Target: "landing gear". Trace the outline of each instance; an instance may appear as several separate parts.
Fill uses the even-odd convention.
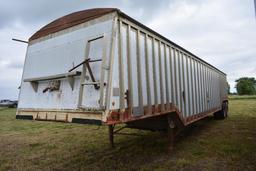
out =
[[[113,148],[114,146],[114,126],[113,125],[109,125],[108,127],[109,131],[109,137],[110,147]]]
[[[219,111],[215,113],[214,112],[214,117],[217,119],[224,119],[228,117],[228,102],[226,101],[222,103],[222,109]]]
[[[174,128],[175,130],[175,124],[170,115],[167,116],[168,124],[168,131],[167,129],[168,133],[168,139],[170,144],[169,145],[169,151],[172,151],[174,147],[175,135]]]

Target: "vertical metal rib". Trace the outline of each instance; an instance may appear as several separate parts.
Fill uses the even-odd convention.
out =
[[[104,103],[103,105],[104,98],[103,100],[104,96],[104,91],[105,75],[106,69],[105,71],[106,59],[106,51],[107,41],[105,36],[104,34],[103,40],[103,44],[102,42],[103,47],[102,58],[101,73],[100,89],[100,108],[103,108],[101,109],[105,108]]]
[[[145,53],[146,69],[146,80],[147,86],[146,84],[147,90],[147,102],[148,100],[147,105],[148,105],[147,109],[147,111],[150,115],[152,113],[151,102],[151,94],[150,79],[149,68],[150,62],[152,62],[151,60],[149,63],[148,54],[148,36],[149,35],[145,34]]]
[[[175,106],[179,107],[178,106],[178,85],[177,85],[178,83],[177,78],[178,80],[177,75],[177,61],[176,63],[177,58],[176,60],[177,57],[176,52],[177,54],[175,47],[174,49],[174,77],[175,89],[174,93],[175,91]]]
[[[178,56],[178,72],[179,76],[178,74],[179,86],[178,96],[179,100],[178,98],[179,102],[178,100],[179,104],[179,106],[180,112],[181,110],[183,113],[182,107],[182,86],[181,71],[181,54],[179,50],[177,50]]]
[[[198,109],[197,108],[197,103],[198,105],[197,98],[197,93],[196,89],[197,91],[196,87],[197,89],[196,80],[196,62],[194,58],[193,60],[193,76],[194,90],[195,105],[195,113],[193,114],[197,114]]]
[[[186,116],[186,111],[187,113],[186,106],[187,105],[186,102],[185,95],[187,92],[185,88],[185,73],[184,62],[184,58],[185,56],[182,52],[181,57],[182,72],[182,86],[183,90],[181,96],[182,94],[182,100],[183,116]]]
[[[202,80],[202,97],[203,103],[202,101],[203,107],[203,111],[204,113],[206,109],[205,108],[206,104],[205,106],[205,86],[204,71],[204,65],[202,62],[201,66],[201,70]]]
[[[140,112],[143,112],[143,99],[141,78],[141,62],[140,57],[141,59],[140,50],[140,42],[139,35],[140,37],[140,32],[141,31],[137,30],[136,39],[136,46],[137,62],[137,71],[138,83],[139,103]]]
[[[164,109],[164,96],[163,92],[164,93],[163,89],[163,85],[162,70],[162,66],[163,68],[161,58],[162,58],[161,53],[161,43],[159,40],[158,49],[158,55],[159,65],[159,69],[160,85],[160,89],[161,105],[161,110],[163,113]]]
[[[128,25],[127,28],[127,44],[126,42],[127,46],[127,54],[128,70],[128,79],[129,89],[128,93],[129,99],[128,97],[129,103],[129,108],[131,113],[132,113],[133,105],[133,92],[132,94],[133,90],[132,78],[131,59],[130,44],[130,25]]]
[[[197,70],[198,74],[198,89],[199,103],[199,113],[203,112],[202,111],[201,109],[202,107],[202,101],[201,88],[200,89],[201,85],[200,70],[200,62],[199,60],[197,64],[198,72]]]
[[[168,78],[168,74],[169,76],[168,71],[167,56],[166,49],[166,47],[167,49],[166,44],[164,44],[164,56],[165,70],[164,69],[165,75],[165,82],[166,86],[165,84],[166,90],[166,97],[167,109],[168,111],[170,107],[169,103],[170,101],[169,98],[170,100],[169,94],[169,90],[170,92],[169,87],[169,79],[171,78]]]
[[[208,110],[210,110],[210,104],[211,100],[210,93],[210,79],[209,68],[207,68],[207,73],[208,87]]]
[[[124,96],[124,74],[123,67],[124,69],[123,64],[123,53],[122,49],[123,51],[122,40],[122,30],[121,32],[122,27],[122,23],[119,19],[119,25],[118,32],[119,34],[118,39],[119,37],[118,42],[118,53],[119,59],[118,57],[119,61],[119,80],[120,94],[119,101],[120,109],[123,110],[125,109]]]
[[[191,83],[192,97],[192,113],[191,115],[196,113],[196,112],[195,103],[196,105],[195,100],[195,89],[194,91],[195,86],[194,83],[195,79],[194,75],[195,77],[194,72],[194,61],[192,57],[190,58],[191,60],[190,65],[190,69]]]
[[[171,91],[170,89],[171,93],[171,102],[173,105],[174,101],[174,90],[175,92],[174,86],[174,82],[173,75],[174,77],[173,72],[173,57],[172,53],[173,51],[171,46],[169,49],[170,63],[170,69],[171,83]]]
[[[154,85],[154,94],[155,108],[158,103],[158,98],[157,87],[156,72],[156,64],[155,59],[156,61],[155,56],[155,40],[152,36],[152,51],[153,65],[153,71]]]
[[[198,87],[198,93],[197,93],[199,98],[198,99],[199,101],[198,102],[199,106],[198,104],[199,109],[198,113],[202,112],[201,111],[201,105],[202,107],[201,98],[201,91],[200,86],[201,82],[200,73],[200,63],[201,62],[197,61],[197,80],[198,84],[197,89]]]
[[[187,80],[187,84],[186,82],[187,86],[186,92],[188,93],[186,93],[187,95],[186,94],[187,104],[186,104],[188,107],[186,118],[187,117],[191,114],[191,112],[190,108],[191,102],[190,98],[191,94],[190,87],[188,87],[192,85],[190,83],[189,70],[189,66],[188,59],[189,61],[189,57],[187,54],[186,59],[186,72],[187,78],[186,78]]]
[[[212,73],[210,68],[209,70],[210,82],[209,86],[210,84],[210,110],[212,107],[213,100],[212,95]]]
[[[205,68],[206,83],[206,105],[208,111],[209,109],[209,86],[208,73],[208,67]]]
[[[110,107],[110,97],[112,86],[112,80],[113,72],[112,74],[113,66],[115,50],[116,35],[117,25],[117,19],[116,17],[113,23],[112,33],[111,38],[110,52],[109,57],[110,55],[109,65],[110,69],[109,70],[108,77],[108,81],[106,95],[106,102],[105,100],[106,106],[107,111]]]

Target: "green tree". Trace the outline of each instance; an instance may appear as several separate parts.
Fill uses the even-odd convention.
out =
[[[256,81],[254,77],[248,78],[250,77],[242,77],[243,78],[239,78],[237,81],[236,79],[236,85],[237,93],[240,95],[251,95],[256,94]]]
[[[230,89],[230,85],[227,81],[228,90],[228,94],[231,94]]]

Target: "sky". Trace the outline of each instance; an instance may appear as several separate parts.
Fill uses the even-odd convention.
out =
[[[0,99],[8,99],[17,100],[19,91],[18,88],[20,84],[27,45],[23,43],[15,42],[10,39],[15,38],[28,40],[30,36],[42,27],[52,21],[67,14],[85,9],[94,8],[114,7],[119,9],[130,16],[193,53],[221,70],[227,74],[227,79],[231,87],[231,91],[235,93],[235,80],[241,77],[256,77],[256,21],[254,5],[254,0],[191,0],[163,0],[159,1],[151,0],[74,0],[32,0],[11,0],[0,2],[0,39],[1,43],[0,50]]]

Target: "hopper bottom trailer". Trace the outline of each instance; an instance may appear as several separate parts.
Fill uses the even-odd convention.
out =
[[[16,118],[39,120],[108,125],[110,142],[113,146],[113,135],[121,130],[114,130],[114,124],[124,124],[130,128],[164,131],[168,131],[172,141],[176,131],[181,128],[214,113],[216,117],[223,118],[227,117],[228,104],[226,74],[175,43],[171,41],[115,8],[98,8],[76,12],[62,17],[46,25],[29,38],[23,72]]]

